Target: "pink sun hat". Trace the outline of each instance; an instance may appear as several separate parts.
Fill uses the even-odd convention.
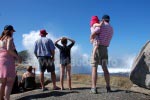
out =
[[[91,18],[90,25],[92,28],[93,24],[98,23],[99,23],[99,20],[97,16],[92,16]]]

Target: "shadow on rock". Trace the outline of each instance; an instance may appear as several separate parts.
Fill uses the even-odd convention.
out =
[[[125,90],[115,89],[117,90],[111,90],[111,92],[123,92],[124,91],[125,93]]]
[[[73,90],[90,90],[92,88],[86,87],[83,87],[79,88],[73,88]]]
[[[24,97],[17,99],[18,100],[28,100],[35,99],[39,98],[37,99],[42,98],[51,97],[52,96],[57,97],[65,95],[72,93],[79,93],[75,91],[66,92],[56,91],[51,91],[53,92],[49,92],[37,94]]]

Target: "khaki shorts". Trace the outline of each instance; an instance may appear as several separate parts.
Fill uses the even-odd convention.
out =
[[[103,66],[105,64],[106,65],[108,64],[108,51],[106,46],[102,46],[101,44],[100,46],[97,48],[95,55],[93,56],[93,55],[91,55],[91,59],[90,62],[92,67],[97,67],[98,65],[102,65]],[[92,51],[93,52],[93,51]],[[93,54],[93,53],[92,54]]]

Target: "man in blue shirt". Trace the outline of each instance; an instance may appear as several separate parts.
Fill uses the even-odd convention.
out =
[[[53,88],[54,90],[59,88],[56,85],[56,77],[55,70],[54,59],[55,51],[55,47],[51,39],[47,38],[46,35],[49,34],[45,31],[47,30],[40,30],[40,34],[41,38],[36,41],[35,44],[34,53],[37,58],[39,62],[40,74],[40,78],[41,86],[43,91],[47,89],[45,88],[44,83],[44,73],[46,69],[48,71],[46,72],[51,72],[51,77],[53,84]]]

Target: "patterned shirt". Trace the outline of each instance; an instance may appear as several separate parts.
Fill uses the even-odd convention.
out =
[[[55,50],[55,47],[51,39],[50,39],[46,37],[42,37],[36,41],[35,44],[34,53],[38,56],[48,56],[48,57],[52,56],[51,51]]]
[[[112,38],[113,34],[113,29],[110,25],[109,23],[104,22],[104,25],[103,23],[99,30],[97,27],[97,29],[95,28],[96,29],[92,28],[91,27],[91,32],[96,32],[96,31],[100,30],[98,36],[99,34],[98,38],[100,38],[98,40],[100,41],[96,41],[100,43],[96,43],[104,46],[107,46],[108,47]]]

